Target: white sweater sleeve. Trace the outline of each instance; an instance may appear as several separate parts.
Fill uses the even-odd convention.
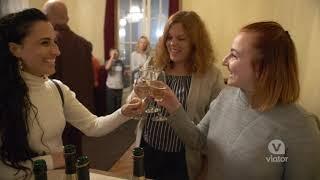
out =
[[[123,123],[131,118],[125,116],[121,114],[121,110],[119,109],[112,114],[106,116],[98,117],[94,115],[81,104],[76,98],[74,93],[66,86],[60,82],[59,83],[63,90],[64,100],[64,105],[63,109],[66,120],[68,122],[83,132],[86,136],[96,136],[94,137],[102,136],[114,130],[118,127]]]

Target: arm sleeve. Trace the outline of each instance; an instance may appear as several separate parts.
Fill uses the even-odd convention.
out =
[[[197,126],[191,121],[189,117],[181,105],[180,108],[174,113],[170,116],[168,118],[168,122],[170,126],[174,129],[176,133],[183,142],[192,149],[202,150],[205,149],[206,145],[206,139],[209,127],[210,119],[211,115],[209,110],[207,113]]]
[[[95,116],[78,101],[75,96],[75,93],[71,91],[68,87],[64,85],[60,82],[63,87],[64,98],[65,96],[64,113],[65,117],[68,122],[77,128],[87,136],[93,136],[97,137],[102,136],[112,131],[128,120],[131,118],[125,116],[121,113],[121,109],[119,109],[113,113],[109,115],[100,117]]]
[[[289,141],[291,141],[290,145],[287,150],[288,163],[286,162],[284,178],[286,180],[298,180],[305,179],[316,180],[320,180],[320,170],[319,172],[320,164],[320,133],[315,123],[314,129],[310,130],[305,130],[307,135],[294,138]],[[307,120],[314,120],[315,121],[314,117],[309,116]],[[307,119],[302,119],[305,120]]]

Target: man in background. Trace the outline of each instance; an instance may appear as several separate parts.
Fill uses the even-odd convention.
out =
[[[66,5],[61,1],[57,0],[51,1],[46,2],[43,8],[44,13],[45,13],[57,32],[57,43],[60,49],[61,54],[56,59],[56,72],[52,78],[59,79],[68,86],[73,91],[77,94],[77,99],[92,112],[94,112],[94,105],[93,101],[94,89],[94,82],[92,64],[92,44],[88,41],[82,37],[78,35],[71,30],[67,24],[69,19],[68,15],[68,11]],[[82,154],[81,132],[76,129],[69,124],[68,123],[64,132],[63,137],[64,144],[73,144],[77,146],[78,154]]]

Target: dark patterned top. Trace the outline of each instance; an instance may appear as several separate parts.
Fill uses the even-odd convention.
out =
[[[144,129],[143,136],[144,140],[154,148],[161,151],[168,152],[180,152],[184,146],[182,142],[175,133],[173,129],[169,125],[166,121],[153,121],[152,119],[158,116],[158,113],[152,113],[147,115],[147,120]],[[190,87],[191,81],[191,76],[180,76],[166,75],[166,83],[173,91],[182,105],[185,110],[187,110],[186,103]],[[160,107],[161,111],[159,113],[164,116],[169,116],[168,112],[164,108]],[[150,102],[155,106],[158,107],[154,101]]]

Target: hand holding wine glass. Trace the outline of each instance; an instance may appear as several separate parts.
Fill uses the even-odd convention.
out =
[[[142,101],[143,111],[145,107],[145,101],[146,99],[149,95],[149,86],[146,79],[144,75],[141,71],[139,71],[138,78],[135,80],[133,89],[134,93],[138,99],[139,98]],[[142,116],[144,112],[142,111],[136,116],[132,118],[139,120],[142,120],[143,116]]]
[[[164,86],[166,87],[164,91],[161,93],[163,93],[161,101],[157,101],[157,103],[158,105],[163,107],[171,114],[177,110],[181,105],[181,104],[178,99],[174,92],[172,91],[170,87],[168,87],[164,82],[163,85]]]
[[[127,103],[122,106],[121,110],[122,114],[128,117],[136,116],[140,114],[144,111],[144,106],[141,99],[136,97],[133,98]]]

